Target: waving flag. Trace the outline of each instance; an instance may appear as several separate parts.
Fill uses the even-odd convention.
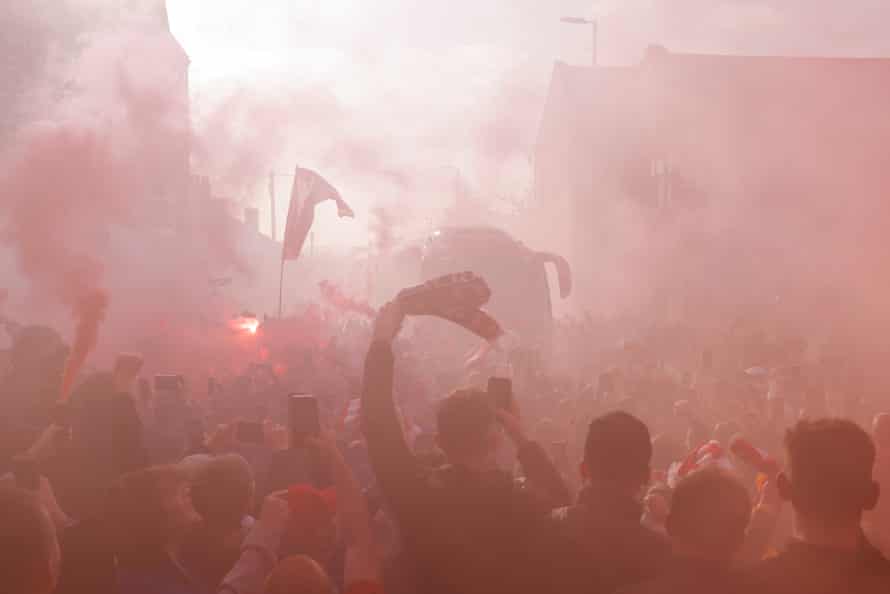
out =
[[[354,212],[345,202],[336,189],[316,172],[296,166],[284,238],[282,260],[295,260],[299,257],[314,220],[314,209],[318,203],[328,200],[333,200],[337,203],[339,217],[345,217],[354,218]]]

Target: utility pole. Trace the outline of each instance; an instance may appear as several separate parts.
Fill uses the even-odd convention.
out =
[[[270,202],[271,228],[270,236],[273,241],[276,241],[277,230],[276,213],[275,186],[274,188],[274,171],[270,171],[269,176],[269,187],[268,185]]]
[[[562,23],[578,25],[590,25],[592,29],[592,65],[597,67],[598,61],[598,21],[595,19],[590,19],[578,17],[564,17],[560,19]]]

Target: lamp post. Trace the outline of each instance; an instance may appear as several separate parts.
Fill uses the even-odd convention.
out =
[[[598,21],[595,19],[590,19],[578,17],[561,17],[561,22],[566,24],[581,25],[590,25],[592,29],[592,65],[596,67],[598,60]]]

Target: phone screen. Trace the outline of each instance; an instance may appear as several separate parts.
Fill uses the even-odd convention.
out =
[[[493,377],[489,379],[487,391],[492,404],[495,408],[504,409],[509,409],[511,404],[512,396],[512,382],[510,379],[501,377]]]
[[[292,448],[299,448],[304,447],[306,438],[312,436],[318,436],[320,432],[318,401],[314,396],[302,394],[293,394],[288,397],[288,414]]]
[[[247,443],[260,444],[264,442],[264,437],[263,424],[256,422],[252,422],[242,421],[238,423],[236,430],[236,436],[237,440],[243,443]]]
[[[179,375],[156,375],[154,379],[154,389],[157,391],[178,391],[182,389],[184,384],[183,376]]]

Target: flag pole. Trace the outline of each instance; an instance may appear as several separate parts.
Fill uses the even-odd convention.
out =
[[[285,263],[286,261],[282,254],[280,269],[279,290],[278,317],[280,320],[283,316],[283,284],[285,268]]]
[[[277,232],[276,211],[276,205],[274,179],[275,175],[274,171],[270,171],[269,176],[269,184],[270,212],[271,218],[270,223],[271,229],[270,236],[273,241],[276,241]]]

